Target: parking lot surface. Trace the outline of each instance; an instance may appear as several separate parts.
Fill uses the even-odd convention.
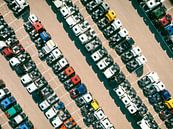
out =
[[[80,76],[82,80],[86,85],[89,90],[98,101],[100,105],[103,109],[105,113],[117,129],[132,129],[131,124],[127,120],[125,115],[121,111],[112,98],[111,98],[109,93],[104,86],[92,69],[87,63],[85,58],[70,39],[68,35],[65,31],[62,24],[58,22],[55,15],[51,9],[45,1],[39,0],[35,1],[31,0],[29,2],[31,12],[37,15],[47,30],[51,35],[53,39],[64,55]],[[170,87],[173,82],[171,76],[173,72],[172,65],[173,67],[173,62],[162,49],[149,29],[143,21],[142,17],[140,17],[129,1],[116,0],[105,0],[109,5],[117,14],[118,18],[122,21],[124,27],[129,31],[129,35],[133,37],[136,42],[136,45],[142,49],[142,52],[146,57],[148,61],[144,66],[143,74],[144,74],[150,71],[156,71],[160,78],[160,80],[164,82],[167,88],[173,94],[173,89]],[[12,28],[16,31],[17,37],[26,50],[28,51],[40,70],[43,74],[43,75],[60,98],[66,105],[67,108],[80,126],[83,129],[87,128],[82,121],[82,117],[79,109],[66,91],[46,63],[45,63],[38,58],[37,51],[34,45],[29,38],[24,29],[22,20],[17,20],[9,10],[3,1],[4,0],[0,0],[0,8],[1,12],[5,19]],[[17,76],[11,69],[8,64],[6,60],[1,56],[0,61],[0,76],[6,83],[9,89],[16,98],[37,129],[51,129],[53,128],[38,107],[34,102],[29,94],[20,83],[20,80]],[[164,125],[159,118],[150,105],[140,89],[137,84],[138,77],[134,74],[129,73],[126,69],[120,58],[108,45],[108,43],[91,19],[89,15],[85,9],[82,5],[79,0],[74,0],[74,2],[79,8],[80,6],[80,11],[89,22],[96,31],[98,35],[109,52],[114,58],[114,59],[121,67],[121,68],[136,90],[153,115],[155,119],[162,129],[165,129]],[[9,128],[5,118],[0,114],[0,120],[2,116],[3,122],[2,124],[4,129],[8,129]]]
[[[164,82],[164,83],[171,93],[173,93],[173,89],[171,87],[172,79],[172,69],[171,69],[173,65],[172,59],[171,59],[167,56],[166,52],[164,52],[155,38],[153,33],[149,30],[148,26],[144,23],[143,18],[139,16],[139,15],[132,5],[130,1],[119,1],[107,0],[108,5],[116,12],[117,16],[121,21],[124,27],[129,31],[129,35],[133,37],[135,41],[136,46],[139,46],[142,50],[143,55],[147,58],[147,64],[144,65],[143,74],[144,75],[149,72],[153,71],[157,72],[160,78],[160,80]],[[98,29],[95,23],[94,25],[93,22],[90,16],[87,16],[87,13],[80,2],[81,1],[76,1],[75,4],[79,6],[82,13],[90,23],[97,32],[105,47],[109,50],[110,54],[114,57],[115,61],[121,66],[123,71],[132,84],[132,85],[136,90],[141,98],[143,98],[143,102],[146,104],[149,109],[149,110],[153,115],[155,119],[160,126],[162,128],[166,128],[148,102],[143,95],[136,82],[137,82],[138,78],[135,74],[130,74],[126,69],[121,61],[120,57],[116,54],[114,50],[110,48],[107,41]],[[168,11],[171,15],[173,13],[172,8],[172,6],[168,0],[167,1],[165,0],[164,3],[168,9]]]

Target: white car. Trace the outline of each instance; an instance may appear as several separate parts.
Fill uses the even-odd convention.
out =
[[[37,79],[33,82],[30,84],[26,86],[27,91],[31,94],[38,89],[42,87],[47,84],[47,81],[43,78],[39,78]]]
[[[159,81],[159,82],[153,84],[153,85],[156,89],[158,93],[159,92],[165,89],[166,89],[165,84],[163,82]]]
[[[137,123],[140,127],[142,129],[151,129],[149,124],[147,120],[143,119],[142,120],[137,122]]]
[[[81,44],[86,44],[87,43],[96,37],[96,34],[94,30],[92,29],[89,30],[79,36],[79,41],[80,39]]]
[[[108,79],[111,79],[114,75],[120,71],[120,70],[119,66],[114,64],[115,65],[112,65],[103,72],[104,76]]]
[[[51,122],[54,128],[56,128],[60,127],[63,123],[59,117],[57,116],[54,118],[53,119]]]
[[[58,101],[59,101],[59,99],[55,93],[50,96],[45,100],[39,104],[40,109],[43,111],[50,107],[52,104]]]
[[[150,84],[156,83],[159,82],[159,77],[157,73],[155,72],[150,72],[144,76],[140,79],[138,80],[138,84],[139,86],[144,87]]]
[[[21,81],[24,86],[30,83],[38,78],[40,78],[41,75],[40,72],[36,69],[32,71],[31,72],[26,74],[21,77]]]
[[[47,119],[51,120],[50,119],[56,116],[59,111],[58,109],[57,111],[57,109],[53,107],[51,108],[47,111],[46,110],[45,115],[47,118]]]
[[[35,22],[39,21],[38,17],[34,14],[31,14],[28,19],[31,24],[35,23]]]
[[[94,117],[98,120],[100,120],[106,118],[106,115],[105,115],[103,110],[100,108],[96,111],[94,111]]]
[[[87,93],[78,98],[75,99],[77,100],[75,100],[78,106],[81,106],[85,104],[89,104],[93,99],[92,95],[89,93]]]
[[[11,67],[13,68],[19,64],[21,63],[16,57],[12,57],[9,61]]]
[[[51,52],[56,48],[57,48],[57,47],[54,41],[52,40],[50,40],[46,42],[45,46],[43,46],[39,51],[38,49],[39,55],[39,57],[42,58],[49,54]]]
[[[128,32],[125,28],[121,28],[120,31],[109,38],[109,42],[116,42],[117,43],[121,41],[127,37],[128,36]]]
[[[117,94],[119,98],[121,98],[126,94],[126,90],[121,86],[118,86],[118,87],[114,89],[115,93]]]
[[[67,60],[68,59],[62,58],[59,60],[54,64],[53,64],[52,68],[55,73],[59,73],[60,72],[65,68],[68,66],[69,66],[69,64]]]
[[[23,76],[22,75],[21,80],[22,84],[25,85],[30,84],[28,83],[32,82],[32,79],[29,74],[27,74]]]
[[[5,47],[7,47],[6,43],[4,41],[0,41],[0,50],[1,50]]]
[[[23,9],[28,6],[27,0],[14,0],[15,3],[22,9]]]
[[[122,25],[121,21],[118,19],[116,19],[113,23],[104,29],[103,30],[103,34],[107,37],[108,37],[115,33],[119,30]]]
[[[1,100],[7,95],[11,94],[7,88],[2,88],[4,89],[0,89],[0,100]]]
[[[113,63],[113,59],[112,58],[108,56],[109,57],[105,57],[102,59],[96,64],[99,69],[99,70],[103,70],[107,68],[107,67]]]
[[[85,48],[87,52],[93,53],[94,52],[98,49],[101,48],[101,41],[97,38],[93,40],[86,44],[85,43]]]
[[[105,48],[101,48],[99,49],[92,54],[91,55],[92,60],[95,62],[97,62],[109,53],[107,51]]]
[[[70,28],[71,28],[80,22],[84,20],[83,16],[79,13],[75,14],[74,14],[70,16],[67,18],[66,17],[66,21]]]
[[[148,0],[145,4],[144,6],[147,6],[147,9],[150,10],[151,10],[160,5],[164,0],[156,1],[158,0]],[[147,10],[146,9],[146,11],[147,11]]]
[[[101,126],[102,129],[114,129],[113,125],[108,118],[103,118],[105,119],[100,120],[100,122],[99,122]]]
[[[60,58],[61,56],[62,58],[62,52],[57,48],[55,49],[46,57],[46,63],[47,61],[48,65],[52,65],[53,63],[54,62]]]
[[[73,15],[77,10],[78,12],[78,8],[75,6],[64,5],[64,6],[60,8],[60,12],[65,19],[70,16]]]
[[[90,27],[89,23],[87,21],[83,21],[85,22],[82,22],[74,26],[72,29],[75,35],[78,36],[88,30]]]

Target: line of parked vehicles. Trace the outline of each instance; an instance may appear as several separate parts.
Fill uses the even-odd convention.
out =
[[[172,17],[171,15],[167,13],[167,9],[166,8],[163,4],[163,1],[165,0],[137,0],[137,2],[138,2],[140,6],[149,18],[158,31],[159,32],[160,32],[164,39],[167,45],[173,53],[173,26]]]
[[[28,118],[28,117],[23,111],[20,105],[19,105],[14,97],[15,96],[12,96],[10,91],[7,88],[3,80],[0,79],[0,108],[5,114],[9,121],[8,122],[11,127],[11,128],[16,129],[35,129],[33,124],[32,123]]]
[[[122,25],[119,19],[115,19],[116,17],[115,12],[110,9],[107,4],[102,1],[104,0],[81,0],[82,3],[85,7],[88,12],[96,23],[99,28],[103,33],[105,37],[109,40],[109,37],[115,33],[119,33],[117,32],[122,30],[120,28]],[[164,1],[158,0],[138,0],[138,2],[140,1],[141,5],[152,21],[157,28],[161,31],[164,36],[167,36],[164,38],[169,39],[170,46],[171,45],[173,44],[173,26],[171,22],[172,21],[172,17],[170,14],[166,14],[166,9],[164,5],[161,3]],[[164,110],[167,105],[168,108],[167,110],[160,112],[162,113],[161,120],[164,115],[170,116],[168,117],[170,118],[166,122],[167,127],[171,128],[172,124],[171,125],[172,119],[171,120],[170,117],[172,117],[172,113],[168,110],[171,109],[172,111],[172,100],[170,95],[167,90],[162,90],[165,89],[165,88],[162,82],[156,83],[152,85],[148,85],[144,90],[144,94],[151,94],[149,95],[156,93],[156,91],[161,93],[161,95],[166,94],[167,94],[167,99],[164,99],[166,106],[165,106],[163,106],[163,101],[162,103],[162,107]],[[124,63],[127,63],[130,59],[131,61],[131,57],[136,57],[141,54],[141,49],[138,47],[133,47],[132,49],[121,54],[122,53],[116,52],[121,55],[121,58]],[[161,107],[160,104],[155,101],[155,103],[154,107],[156,108]],[[154,101],[155,95],[151,96],[149,96],[149,100]],[[150,76],[151,72],[149,75],[146,76]],[[111,43],[110,41],[110,45],[112,45]],[[170,101],[165,101],[167,100],[169,100]],[[150,89],[154,88],[153,89],[153,90]],[[162,99],[158,100],[159,101]]]
[[[92,125],[94,129],[114,129],[114,127],[110,121],[104,113],[104,112],[100,106],[96,99],[94,99],[92,95],[87,89],[87,88],[84,83],[82,83],[80,78],[79,76],[65,58],[62,53],[59,49],[54,41],[52,40],[50,35],[46,30],[39,19],[38,19],[36,15],[32,14],[28,17],[28,22],[25,22],[24,25],[25,30],[27,31],[30,36],[31,40],[34,42],[36,47],[37,47],[40,59],[46,61],[48,65],[52,68],[53,72],[57,75],[59,80],[63,83],[65,88],[69,93],[72,99],[74,99],[78,107],[80,107],[84,122],[88,126]],[[43,101],[40,105],[40,106],[42,110],[45,110],[46,106],[43,106],[44,102]],[[55,109],[51,109],[46,112],[46,114],[53,111]],[[49,115],[50,118],[53,115]]]
[[[147,61],[145,57],[142,55],[141,50],[138,46],[134,46],[135,41],[134,41],[132,37],[129,37],[128,32],[123,26],[122,28],[122,23],[117,17],[115,12],[111,9],[110,8],[107,3],[106,3],[102,0],[81,0],[81,2],[85,7],[87,11],[91,16],[93,20],[101,31],[105,37],[108,41],[109,42],[109,46],[115,50],[117,54],[121,57],[121,59],[126,66],[127,70],[130,72],[132,72],[142,67],[146,62]]]
[[[29,4],[28,6],[27,0],[3,0],[8,4],[6,5],[10,8],[8,9],[11,9],[16,17],[18,17],[25,12],[25,11],[29,9]]]
[[[166,88],[163,82],[159,80],[159,77],[157,73],[155,72],[150,72],[148,73],[138,80],[138,84],[141,89],[142,89],[144,94],[148,99],[150,103],[158,114],[159,114],[159,117],[164,121],[166,126],[168,129],[172,129],[173,127],[173,99],[171,95],[167,89]]]
[[[128,111],[136,121],[140,128],[145,129],[157,129],[159,128],[157,124],[154,120],[152,116],[148,111],[147,107],[143,104],[142,100],[137,96],[135,90],[133,89],[123,73],[120,69],[118,65],[119,64],[114,63],[112,57],[108,54],[107,50],[103,47],[101,42],[97,36],[95,32],[90,26],[88,23],[80,13],[78,8],[69,0],[52,0],[52,1],[54,5],[57,9],[58,13],[57,15],[61,14],[71,30],[72,30],[74,34],[80,41],[80,42],[88,53],[93,61],[101,72],[102,72],[106,79],[110,82],[110,86],[112,86],[112,90],[114,89],[115,92],[125,106]],[[122,91],[120,95],[118,90]]]
[[[3,56],[8,60],[11,67],[21,79],[21,82],[26,89],[33,97],[37,99],[38,100],[35,100],[38,104],[40,108],[44,113],[44,114],[50,122],[54,128],[63,129],[80,129],[80,128],[72,117],[67,109],[66,109],[64,104],[54,92],[52,88],[50,87],[48,83],[39,71],[36,66],[28,52],[27,52],[19,42],[20,41],[16,38],[14,30],[10,27],[8,25],[4,20],[3,16],[1,14],[0,19],[0,51]],[[20,109],[21,110],[19,106],[17,105],[10,109],[10,112],[15,112],[15,110],[19,110],[19,113],[21,112]],[[29,126],[27,127],[30,129]],[[63,60],[62,63],[64,63]]]

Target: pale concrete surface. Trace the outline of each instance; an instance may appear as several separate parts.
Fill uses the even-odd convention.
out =
[[[132,128],[130,124],[120,110],[115,104],[102,82],[100,82],[97,76],[93,71],[91,67],[86,63],[85,58],[70,39],[69,40],[68,34],[64,31],[63,27],[57,20],[55,15],[45,1],[39,0],[35,4],[35,0],[29,2],[31,8],[31,12],[36,14],[41,20],[43,24],[48,31],[56,42],[58,46],[70,63],[75,69],[82,79],[87,86],[89,90],[93,95],[99,102],[106,114],[117,129],[130,129]],[[122,22],[124,26],[128,29],[130,34],[135,40],[137,45],[141,47],[143,54],[147,57],[148,61],[144,68],[144,74],[150,70],[157,71],[162,81],[166,84],[168,89],[173,93],[173,89],[171,89],[172,80],[171,79],[171,74],[173,70],[171,68],[173,64],[171,58],[170,60],[156,41],[153,35],[134,9],[129,1],[119,1],[107,0],[112,9],[116,11],[118,17]],[[9,67],[6,61],[1,57],[0,65],[3,72],[2,76],[5,81],[10,84],[9,87],[14,95],[17,99],[21,105],[25,105],[24,110],[34,124],[38,129],[51,129],[51,126],[43,115],[39,110],[32,100],[30,96],[20,83],[19,78],[15,74]],[[51,86],[54,88],[58,95],[58,97],[60,93],[62,96],[62,101],[67,101],[65,103],[70,105],[66,107],[70,110],[72,105],[69,104],[74,104],[69,96],[63,88],[58,88],[62,86],[57,80],[47,65],[39,60],[37,55],[37,51],[34,46],[26,35],[22,26],[22,21],[13,21],[12,14],[5,10],[2,14],[4,14],[9,18],[8,23],[11,23],[11,26],[15,29],[17,34],[18,38],[22,40],[22,44],[26,49],[32,56],[34,60],[37,64],[40,71],[44,72],[44,75],[48,81],[49,80]],[[93,23],[91,19],[83,8],[81,12],[96,30],[99,35],[105,46],[121,67],[122,67],[123,71],[127,76],[130,81],[134,86],[140,96],[144,98],[145,104],[149,106],[149,110],[155,115],[155,120],[156,118],[159,123],[160,121],[143,95],[141,91],[138,87],[136,83],[137,77],[133,74],[129,74],[117,55],[108,47],[107,43],[101,33]],[[26,105],[31,105],[35,105],[34,110]],[[84,125],[80,119],[80,112],[79,115],[79,119],[78,123]],[[80,2],[75,3],[82,8]],[[28,101],[27,102],[22,99],[27,97]],[[17,84],[18,87],[16,91],[16,85]],[[74,118],[77,115],[73,114]],[[16,84],[13,83],[11,82],[17,82]],[[3,5],[2,8],[6,8]],[[63,99],[65,95],[66,99]],[[59,86],[57,89],[57,85]]]
[[[128,0],[120,1],[122,0],[115,0],[117,1],[111,0],[105,0],[111,8],[112,9],[116,12],[118,18],[122,21],[123,27],[124,27],[129,31],[129,35],[134,38],[136,42],[136,46],[138,46],[142,49],[142,53],[144,54],[148,61],[146,65],[144,66],[144,70],[143,74],[145,75],[147,72],[151,71],[155,71],[159,74],[160,80],[164,82],[171,93],[173,93],[173,89],[171,87],[172,81],[173,83],[172,77],[171,75],[173,71],[172,70],[173,63],[172,61],[162,49],[156,40],[154,36],[146,25],[143,20],[136,11]],[[100,32],[90,17],[86,16],[88,14],[87,13],[83,7],[79,0],[75,1],[76,6],[77,5],[79,6],[82,13],[90,23],[95,30],[97,30],[98,35],[99,33],[99,37],[103,42],[104,46],[109,50],[110,50],[110,54],[114,57],[115,61],[121,66],[122,66],[123,72],[126,73],[128,79],[132,84],[138,93],[138,95],[145,101],[143,101],[147,106],[157,122],[159,124],[161,128],[166,128],[155,112],[150,105],[147,100],[143,95],[136,82],[139,78],[134,75],[136,74],[130,74],[126,69],[117,54],[108,46],[108,42],[107,41]],[[168,8],[169,13],[173,13],[170,3],[171,2],[165,0],[166,7]]]

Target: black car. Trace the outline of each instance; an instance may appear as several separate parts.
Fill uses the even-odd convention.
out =
[[[114,48],[118,55],[120,55],[125,52],[131,49],[132,49],[132,45],[134,44],[134,40],[131,38],[127,38],[127,39],[120,43],[116,45],[115,46]]]

